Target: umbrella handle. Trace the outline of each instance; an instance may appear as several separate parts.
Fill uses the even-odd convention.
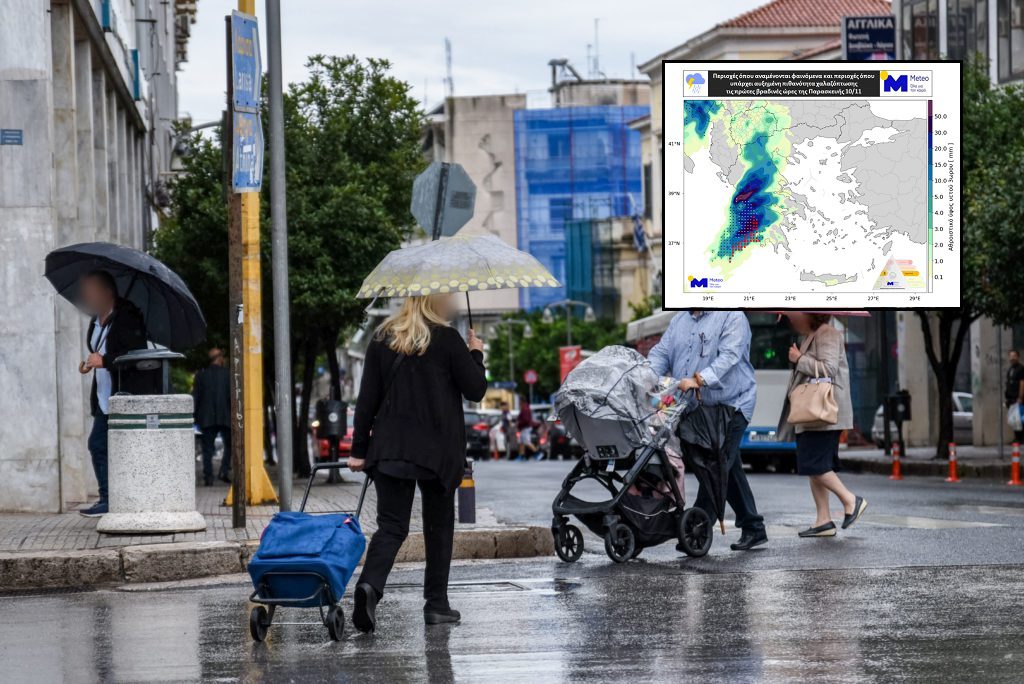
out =
[[[468,318],[469,328],[472,329],[473,327],[472,314],[469,293],[468,289],[465,293],[466,298]]]
[[[721,534],[724,535],[726,534],[726,530],[724,522],[724,519],[719,519]]]

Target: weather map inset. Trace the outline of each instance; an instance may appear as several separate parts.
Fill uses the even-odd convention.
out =
[[[800,69],[822,69],[822,65],[736,63],[737,74],[721,63],[698,65],[667,62],[665,66],[665,295],[668,308],[687,308],[699,301],[709,308],[900,307],[959,305],[959,160],[948,151],[959,149],[959,66],[946,69],[957,95],[941,102],[929,79],[939,72],[930,64],[914,63],[914,72],[900,72],[896,62],[883,74],[852,64],[828,65],[837,73],[807,76]],[[915,86],[916,97],[894,86],[904,74]],[[947,153],[937,164],[935,151]]]

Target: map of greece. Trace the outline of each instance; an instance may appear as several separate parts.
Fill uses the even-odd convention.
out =
[[[930,210],[929,111],[926,101],[774,100],[726,100],[702,99],[683,102],[683,184],[687,275],[684,287],[723,291],[834,292],[923,291],[928,283]]]

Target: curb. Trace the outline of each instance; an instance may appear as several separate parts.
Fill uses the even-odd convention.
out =
[[[36,589],[82,588],[123,583],[143,583],[162,582],[244,572],[259,540],[247,540],[240,542],[219,541],[166,543],[71,551],[0,552],[0,592]],[[550,528],[537,526],[455,531],[452,560],[520,558],[552,555],[554,551]],[[396,562],[425,561],[423,537],[421,531],[409,535],[399,552]]]
[[[1010,463],[989,463],[973,464],[969,462],[958,461],[958,476],[962,479],[969,478],[996,481],[1004,484],[1010,479]],[[941,459],[924,461],[904,459],[900,461],[903,476],[945,477],[950,473],[948,461]],[[850,458],[840,455],[840,462],[847,471],[853,473],[869,473],[889,475],[892,469],[891,461],[887,460]]]

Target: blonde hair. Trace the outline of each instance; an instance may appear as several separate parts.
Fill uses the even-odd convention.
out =
[[[377,329],[375,335],[377,339],[385,342],[393,351],[408,355],[423,355],[431,341],[431,324],[436,325],[447,326],[448,322],[438,310],[440,303],[447,295],[408,296],[398,311],[383,322]]]

